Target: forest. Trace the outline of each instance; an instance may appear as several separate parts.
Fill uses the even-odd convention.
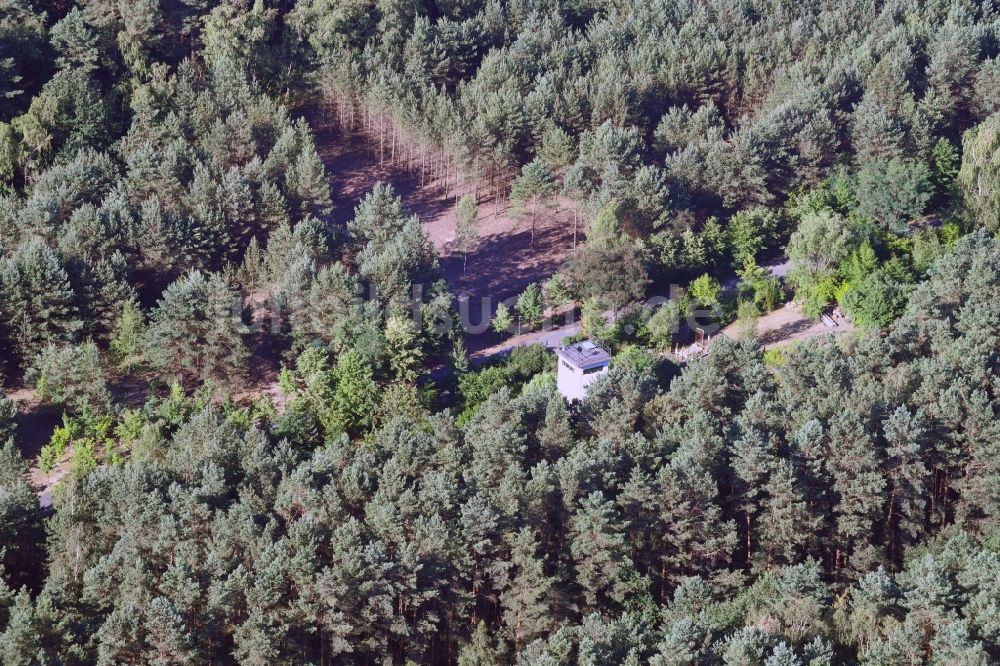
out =
[[[331,664],[844,666],[1000,664],[1000,13],[992,2],[969,0],[649,0],[0,0],[0,664]],[[599,343],[612,355],[610,370],[572,403],[557,391],[555,354],[531,337],[552,330]],[[468,275],[495,286],[481,330],[470,331]],[[565,224],[554,269],[536,261],[554,225]],[[506,274],[482,249],[516,258],[543,279]],[[695,326],[714,332],[708,348],[678,356]],[[443,241],[427,225],[440,210],[451,227]]]

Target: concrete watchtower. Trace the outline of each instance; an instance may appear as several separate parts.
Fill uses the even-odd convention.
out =
[[[559,364],[557,376],[557,387],[560,393],[569,401],[583,399],[586,393],[587,387],[600,376],[607,373],[611,357],[608,351],[588,339],[587,340],[555,349],[559,359]]]

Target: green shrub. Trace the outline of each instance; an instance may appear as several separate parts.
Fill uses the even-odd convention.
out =
[[[512,351],[504,366],[511,382],[521,382],[526,381],[537,374],[543,372],[551,366],[553,361],[551,352],[541,345],[535,344],[516,348]]]
[[[489,366],[478,371],[467,373],[459,378],[459,391],[466,407],[477,405],[485,400],[489,395],[503,387],[508,385],[508,376],[505,368],[498,366]]]

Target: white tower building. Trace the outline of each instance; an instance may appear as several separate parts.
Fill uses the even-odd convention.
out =
[[[555,349],[559,359],[559,363],[557,375],[557,387],[560,393],[569,401],[583,399],[588,386],[599,377],[608,371],[611,356],[606,350],[589,340],[587,340]]]

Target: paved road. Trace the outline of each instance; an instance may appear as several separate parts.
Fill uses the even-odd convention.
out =
[[[514,336],[498,344],[471,354],[471,358],[475,360],[484,360],[489,357],[508,352],[514,348],[536,344],[541,344],[548,348],[554,348],[561,345],[563,338],[577,335],[581,330],[581,323],[577,321],[569,324],[546,330]]]

